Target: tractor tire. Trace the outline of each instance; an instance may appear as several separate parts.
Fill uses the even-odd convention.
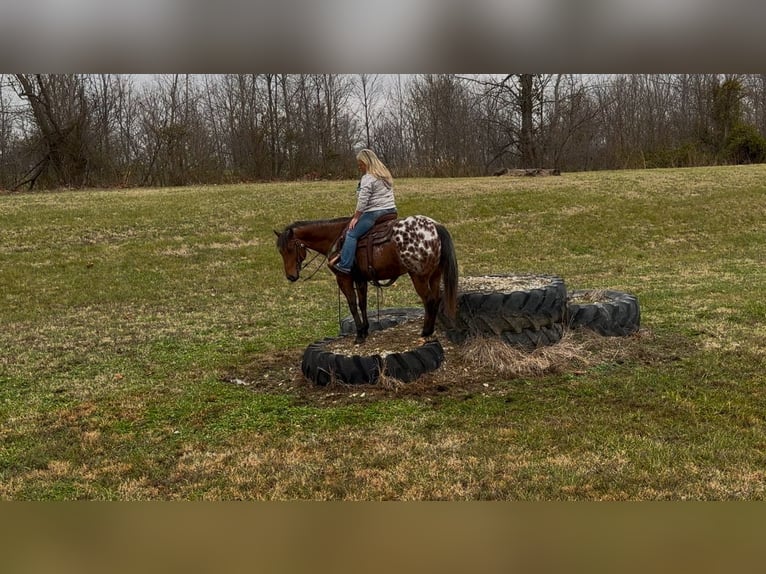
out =
[[[398,325],[411,320],[422,320],[425,314],[423,307],[403,307],[401,308],[389,308],[381,309],[379,315],[376,311],[368,312],[369,332],[377,331]],[[340,335],[356,335],[356,327],[352,316],[349,315],[340,321]]]
[[[518,332],[510,331],[506,331],[497,335],[478,335],[489,338],[499,339],[511,346],[527,351],[531,351],[537,348],[556,344],[562,339],[564,332],[564,325],[561,323],[555,323],[548,326],[544,326],[539,329],[523,329]],[[446,335],[450,342],[457,344],[463,344],[470,338],[477,336],[477,335],[472,335],[467,331],[447,330]]]
[[[585,328],[590,329],[603,336],[628,336],[638,331],[640,327],[640,306],[637,298],[633,295],[617,291],[607,290],[576,290],[569,293],[565,323],[571,328]]]
[[[561,323],[555,323],[547,327],[542,327],[538,330],[526,329],[518,333],[510,331],[507,331],[501,334],[500,338],[509,345],[530,351],[537,348],[556,344],[562,339],[564,332],[564,325]]]
[[[458,310],[454,319],[440,313],[439,318],[440,323],[446,330],[464,332],[468,336],[494,335],[499,336],[506,332],[520,333],[526,330],[536,331],[562,322],[566,313],[567,291],[563,279],[553,275],[492,275],[466,279],[458,297]],[[484,280],[488,283],[486,287],[475,287]]]
[[[326,346],[337,338],[327,338],[309,345],[304,352],[301,366],[302,374],[317,385],[324,386],[334,381],[347,385],[376,384],[382,374],[399,380],[406,383],[414,381],[423,375],[439,368],[444,360],[444,349],[438,341],[430,341],[412,350],[399,353],[392,353],[383,357],[377,354],[368,356],[336,354],[326,350]]]

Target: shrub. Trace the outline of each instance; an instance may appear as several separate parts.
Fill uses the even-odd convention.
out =
[[[740,123],[734,126],[726,141],[724,149],[725,160],[738,164],[761,163],[766,159],[766,140],[758,131],[755,127],[749,124]]]

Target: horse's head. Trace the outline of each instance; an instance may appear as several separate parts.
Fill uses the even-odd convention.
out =
[[[282,257],[286,277],[289,281],[294,282],[298,280],[302,264],[307,254],[305,244],[295,237],[294,230],[289,227],[280,233],[276,231],[277,239],[276,245],[279,252]]]

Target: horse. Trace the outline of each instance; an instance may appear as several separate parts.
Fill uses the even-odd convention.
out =
[[[410,276],[412,283],[424,306],[425,315],[421,336],[426,339],[433,334],[437,315],[441,308],[450,318],[455,316],[457,305],[458,264],[452,237],[446,228],[429,217],[414,215],[391,223],[392,231],[390,238],[381,243],[374,242],[370,248],[365,248],[365,238],[376,231],[375,227],[358,242],[355,264],[350,275],[334,271],[337,283],[345,297],[356,327],[356,344],[362,344],[368,335],[367,294],[368,282],[393,281],[406,273]],[[282,257],[286,278],[292,282],[297,281],[308,249],[328,257],[336,247],[351,218],[342,217],[333,219],[293,222],[282,231],[275,231],[277,248]],[[444,288],[442,296],[441,282]]]

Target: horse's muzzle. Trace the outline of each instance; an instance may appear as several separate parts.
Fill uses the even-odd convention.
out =
[[[287,279],[291,282],[294,282],[298,280],[300,276],[296,275],[292,275],[288,274],[286,275]]]

